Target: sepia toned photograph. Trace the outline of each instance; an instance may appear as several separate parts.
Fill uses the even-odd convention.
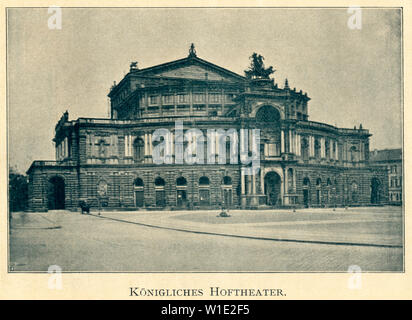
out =
[[[405,271],[403,136],[403,11],[400,7],[271,8],[83,8],[50,6],[31,8],[6,8],[8,184],[8,273],[87,273],[319,273],[334,272],[401,273]]]

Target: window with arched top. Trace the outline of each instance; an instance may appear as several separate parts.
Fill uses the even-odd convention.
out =
[[[353,162],[357,161],[357,150],[355,146],[352,146],[349,151],[350,155],[350,160]]]
[[[208,177],[204,176],[202,176],[201,178],[200,176],[199,182],[199,186],[209,186],[210,182]]]
[[[142,162],[144,159],[144,140],[139,137],[135,139],[133,143],[133,160],[136,162]]]
[[[210,193],[209,186],[210,182],[208,177],[204,176],[203,176],[199,178],[199,205],[202,206],[209,206],[210,204]]]
[[[223,184],[229,186],[227,185],[232,185],[232,178],[228,176],[224,176],[223,180]]]
[[[134,181],[134,192],[135,206],[138,207],[143,207],[144,205],[144,183],[142,179],[140,178],[136,178]]]
[[[279,111],[276,108],[272,106],[267,105],[265,106],[260,107],[256,114],[256,121],[265,123],[272,122],[277,122],[281,119]]]
[[[180,177],[176,179],[176,185],[179,186],[187,186],[187,181],[184,177]]]
[[[144,183],[142,179],[140,178],[136,178],[134,181],[134,186],[137,187],[143,187],[144,185]]]
[[[160,186],[158,187],[165,186],[165,180],[163,178],[159,177],[158,176],[155,180],[155,186]]]
[[[322,182],[321,178],[317,178],[316,182],[316,186],[319,187],[321,186]]]
[[[308,160],[309,156],[309,146],[308,139],[306,137],[302,137],[301,142],[301,153],[302,157],[304,160]]]

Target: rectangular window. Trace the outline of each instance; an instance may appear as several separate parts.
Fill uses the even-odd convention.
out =
[[[151,97],[150,95],[149,102],[152,106],[153,105],[157,105],[159,100],[157,95],[152,95]]]
[[[268,145],[268,156],[277,156],[279,155],[278,148],[276,143],[271,143],[269,144]]]
[[[234,98],[234,94],[226,94],[225,98],[226,102],[232,102],[233,98]]]
[[[220,94],[213,93],[209,95],[209,102],[214,103],[219,103],[220,101]]]
[[[174,105],[165,105],[167,106],[163,106],[162,109],[163,112],[174,112]]]
[[[173,104],[173,95],[164,95],[163,98],[163,103],[166,104]]]
[[[204,94],[198,93],[194,94],[193,95],[193,101],[196,103],[200,103],[204,102]]]
[[[188,103],[189,101],[189,95],[187,94],[179,94],[178,97],[178,102],[181,103]]]

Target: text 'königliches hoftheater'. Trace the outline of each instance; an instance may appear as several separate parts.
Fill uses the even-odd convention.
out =
[[[29,207],[34,211],[57,209],[77,209],[80,201],[85,201],[93,207],[99,206],[116,209],[153,208],[177,209],[220,208],[260,208],[289,206],[314,207],[380,204],[387,203],[388,178],[385,168],[369,165],[369,131],[362,128],[346,129],[308,120],[308,103],[310,99],[306,93],[290,88],[287,79],[281,89],[269,76],[273,72],[272,68],[264,68],[262,56],[253,54],[250,69],[242,76],[199,58],[192,44],[186,58],[142,69],[138,68],[136,63],[131,64],[129,73],[117,84],[113,85],[108,95],[111,101],[111,119],[81,118],[70,120],[67,111],[55,126],[56,161],[34,161],[29,169]],[[230,162],[230,136],[225,137],[226,162],[222,164],[222,154],[216,149],[216,161],[188,164],[175,161],[157,165],[153,159],[153,153],[159,141],[153,141],[153,133],[158,129],[168,129],[172,143],[168,150],[173,160],[177,153],[173,143],[177,138],[176,122],[182,123],[184,148],[193,142],[183,132],[195,128],[205,133],[211,129],[229,130],[260,129],[259,152],[259,170],[247,175],[242,174],[243,162]],[[204,144],[209,150],[220,143]],[[192,148],[190,152],[196,153],[198,148]]]

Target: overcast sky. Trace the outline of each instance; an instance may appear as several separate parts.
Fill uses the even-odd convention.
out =
[[[108,117],[108,91],[114,81],[119,82],[128,70],[131,61],[137,61],[142,68],[186,57],[190,44],[194,42],[199,57],[240,74],[248,67],[250,54],[257,52],[265,57],[266,66],[273,65],[276,70],[273,78],[283,88],[284,78],[288,78],[290,87],[307,92],[311,100],[309,104],[309,120],[324,122],[341,127],[358,127],[360,123],[372,133],[371,149],[401,147],[401,12],[395,9],[362,9],[362,30],[352,30],[346,25],[350,15],[346,9],[107,9],[62,9],[62,30],[48,30],[49,12],[45,9],[8,9],[8,74],[9,152],[10,164],[25,173],[33,160],[54,160],[53,138],[55,125],[66,108],[72,120],[81,117]]]

